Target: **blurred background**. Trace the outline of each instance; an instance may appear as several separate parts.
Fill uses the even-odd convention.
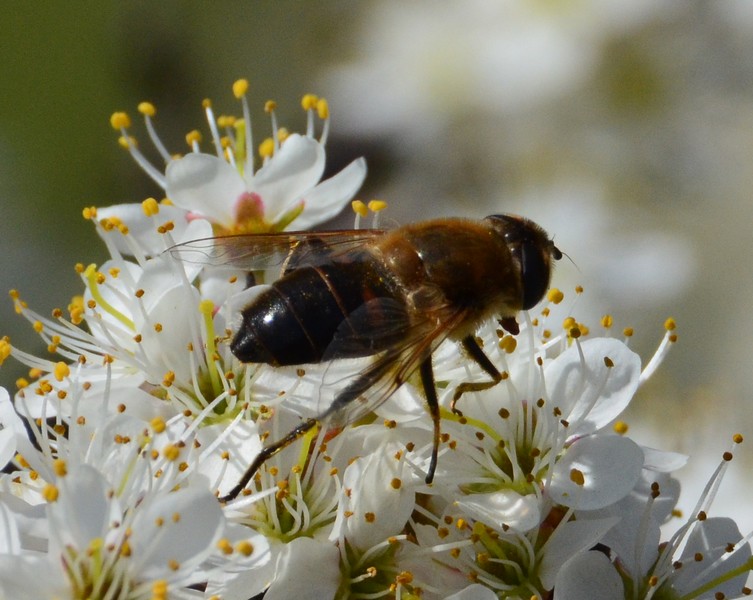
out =
[[[753,528],[753,512],[740,502],[753,462],[753,371],[751,314],[753,231],[753,4],[748,0],[630,0],[469,0],[446,2],[256,0],[252,2],[66,2],[4,5],[0,57],[0,290],[18,289],[29,304],[44,315],[82,290],[72,265],[105,260],[105,249],[80,213],[84,206],[136,202],[162,193],[118,146],[108,118],[115,109],[132,112],[141,99],[156,103],[158,131],[172,152],[185,151],[184,133],[197,127],[206,132],[200,101],[211,97],[218,113],[238,113],[230,87],[237,77],[248,77],[257,139],[268,134],[263,101],[276,98],[282,123],[296,130],[305,126],[299,97],[310,91],[329,98],[332,117],[327,170],[334,173],[358,155],[366,156],[370,174],[359,198],[388,200],[388,217],[403,223],[434,216],[481,217],[494,212],[516,212],[531,217],[547,229],[570,258],[559,263],[553,283],[565,291],[567,307],[597,335],[601,314],[614,315],[616,336],[626,325],[636,329],[631,345],[647,360],[660,340],[666,316],[677,318],[680,339],[657,376],[641,391],[626,417],[638,442],[690,454],[691,464],[678,474],[689,489],[683,505],[688,510],[734,431],[747,435],[714,511],[735,516],[746,531]],[[39,354],[45,352],[27,323],[16,315],[9,299],[0,303],[0,332],[22,349]],[[11,360],[0,369],[0,384],[12,390],[23,370]],[[135,118],[133,133],[146,143],[142,126]],[[587,291],[575,301],[574,289],[580,283]],[[353,222],[348,213],[339,224]]]

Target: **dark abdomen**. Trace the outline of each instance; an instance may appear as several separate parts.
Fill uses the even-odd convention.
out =
[[[276,282],[243,311],[242,325],[232,342],[231,349],[238,359],[244,362],[290,365],[314,363],[337,358],[351,358],[371,355],[388,347],[404,336],[408,328],[408,319],[401,293],[389,273],[378,264],[370,254],[363,254],[358,260],[328,263],[320,266],[299,268],[287,274]]]

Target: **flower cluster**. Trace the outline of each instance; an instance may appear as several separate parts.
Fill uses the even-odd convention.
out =
[[[416,388],[406,382],[380,406],[359,410],[357,421],[311,427],[264,463],[238,498],[224,504],[217,500],[234,487],[259,450],[322,412],[327,394],[336,394],[369,359],[290,367],[241,363],[229,349],[235,316],[257,291],[245,272],[233,266],[183,261],[167,250],[184,241],[238,233],[268,233],[307,228],[338,213],[355,194],[365,175],[364,160],[356,160],[334,177],[321,182],[329,120],[326,101],[309,95],[302,101],[309,118],[305,134],[294,134],[278,126],[273,102],[267,103],[273,132],[254,155],[245,80],[232,88],[241,102],[243,117],[215,116],[208,100],[204,104],[215,154],[201,153],[199,133],[188,134],[191,151],[184,157],[170,156],[154,130],[152,104],[139,105],[150,138],[167,165],[163,171],[148,161],[128,132],[129,118],[121,112],[112,116],[124,147],[167,194],[167,200],[84,210],[112,257],[102,265],[77,265],[84,292],[48,318],[35,312],[13,291],[15,307],[47,344],[50,356],[33,356],[5,337],[0,342],[0,362],[12,357],[30,367],[13,399],[0,388],[0,594],[9,598],[96,598],[118,600],[182,598],[237,599],[337,598],[556,599],[728,598],[741,593],[752,560],[749,544],[731,520],[707,515],[732,452],[726,452],[691,517],[681,524],[675,508],[680,486],[671,474],[686,458],[638,445],[619,418],[643,382],[649,378],[677,337],[671,318],[656,354],[644,365],[628,345],[630,331],[614,336],[610,317],[601,318],[598,334],[571,316],[562,320],[564,294],[553,288],[537,313],[521,313],[515,335],[486,323],[476,338],[503,376],[500,384],[454,397],[460,383],[485,381],[489,377],[449,342],[435,351],[434,368],[442,415],[438,466],[432,484],[424,481],[433,450],[432,424]],[[663,526],[678,520],[673,536],[662,543]],[[359,202],[353,206],[361,217],[369,211]]]

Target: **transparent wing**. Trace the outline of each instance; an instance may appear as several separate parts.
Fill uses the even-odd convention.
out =
[[[358,420],[368,414],[384,402],[403,384],[466,317],[465,311],[446,307],[439,313],[443,315],[441,319],[429,319],[425,314],[411,315],[410,323],[405,328],[404,321],[405,309],[393,300],[394,305],[390,306],[390,302],[383,302],[380,308],[385,311],[386,317],[383,322],[372,327],[372,337],[385,341],[387,346],[365,367],[355,375],[338,381],[325,373],[323,388],[334,390],[334,398],[319,416],[319,419],[341,426]],[[369,342],[370,334],[355,335],[345,333],[341,338],[333,340],[331,354],[336,355],[340,344],[361,346]],[[390,311],[394,311],[394,315],[390,316]]]
[[[281,265],[288,260],[287,269],[303,265],[315,265],[352,251],[383,235],[386,231],[379,229],[357,229],[359,230],[297,231],[263,234],[245,234],[197,239],[173,246],[166,251],[182,262],[212,266],[229,266],[247,271],[259,270]]]

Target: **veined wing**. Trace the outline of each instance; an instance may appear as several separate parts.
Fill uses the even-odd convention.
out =
[[[399,313],[392,320],[389,316],[389,306],[380,308],[385,315],[382,321],[373,325],[363,336],[390,339],[388,348],[377,354],[373,360],[354,376],[347,378],[346,382],[328,381],[326,374],[323,384],[326,388],[339,389],[330,405],[319,415],[320,419],[340,426],[354,422],[370,413],[385,401],[418,370],[424,360],[429,360],[434,351],[457,327],[467,316],[464,310],[447,308],[442,311],[443,318],[436,320],[428,318],[425,314],[412,315],[410,324],[407,328],[392,323],[405,323]],[[352,344],[361,347],[366,341],[354,340],[351,335],[345,335],[341,341],[333,340],[333,353],[337,354],[337,344]],[[394,334],[402,327],[400,336]],[[395,312],[400,313],[400,307],[395,307]]]
[[[380,229],[359,229],[355,230],[297,231],[257,234],[244,234],[203,238],[175,245],[167,250],[172,256],[183,262],[211,266],[227,266],[249,271],[258,270],[281,265],[287,261],[291,263],[288,268],[304,265],[315,265],[360,248],[377,238],[384,235],[385,231]]]

